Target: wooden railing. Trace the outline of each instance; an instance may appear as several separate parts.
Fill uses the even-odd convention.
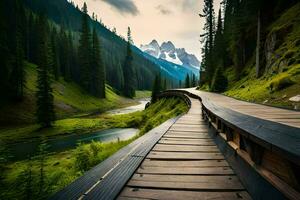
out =
[[[202,117],[208,121],[209,125],[214,127],[216,135],[220,136],[235,152],[239,156],[266,180],[289,199],[300,199],[300,129],[254,117],[239,113],[234,111],[214,104],[207,99],[196,95],[184,90],[168,90],[160,94],[161,97],[180,96],[180,93],[200,100],[202,104]]]

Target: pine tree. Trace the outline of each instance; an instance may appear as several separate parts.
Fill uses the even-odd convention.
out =
[[[24,93],[25,78],[24,59],[24,53],[22,44],[21,40],[21,36],[20,33],[17,33],[16,46],[14,63],[13,64],[13,69],[11,73],[11,79],[10,79],[12,91],[13,99],[16,100],[22,100]]]
[[[94,27],[93,34],[93,42],[92,61],[92,72],[93,70],[92,77],[92,85],[91,83],[93,94],[96,96],[101,98],[105,98],[105,70],[103,62],[101,55],[101,49],[99,39],[95,28]]]
[[[185,84],[185,88],[190,88],[191,86],[190,82],[190,78],[189,74],[186,75]]]
[[[132,49],[131,48],[133,42],[132,39],[131,35],[131,31],[130,27],[128,27],[127,40],[127,53],[123,69],[124,77],[124,95],[131,98],[135,96],[136,81],[135,78],[135,71],[132,63],[133,61]]]
[[[163,82],[162,90],[166,90],[167,88],[167,79],[165,78],[164,77]]]
[[[50,74],[52,62],[52,58],[50,56],[49,50],[51,50],[50,45],[48,40],[47,29],[47,20],[45,16],[40,16],[38,24],[39,28],[38,49],[39,54],[38,55],[38,69],[37,90],[36,94],[37,100],[37,120],[39,124],[43,127],[50,127],[55,119],[54,106],[53,102],[54,98],[52,93],[51,82],[51,76]]]
[[[24,59],[24,40],[25,30],[24,26],[26,26],[26,23],[24,18],[26,18],[23,3],[22,3],[18,0],[14,0],[13,6],[15,7],[14,11],[16,12],[14,27],[15,30],[13,38],[14,42],[14,48],[13,52],[14,56],[13,62],[12,71],[10,75],[10,86],[12,94],[12,98],[15,100],[22,100],[24,93],[25,78]]]
[[[154,103],[157,101],[158,95],[160,93],[162,89],[161,78],[161,74],[157,74],[155,77],[152,89],[152,95],[151,102]]]
[[[89,19],[87,7],[86,3],[84,3],[82,10],[83,14],[82,15],[82,23],[81,32],[78,51],[80,64],[80,85],[89,92],[90,84],[90,78],[91,76],[90,69],[91,47],[91,34],[89,25],[88,20]]]
[[[191,86],[194,87],[197,85],[196,77],[195,74],[192,74],[192,79]]]
[[[202,53],[204,57],[205,62],[201,64],[205,64],[201,67],[204,67],[206,72],[207,81],[210,83],[213,76],[214,70],[213,60],[213,56],[212,52],[213,48],[215,27],[214,11],[213,4],[213,0],[204,0],[204,3],[203,14],[199,14],[199,16],[205,18],[206,22],[204,28],[205,33],[200,37],[203,37],[203,43],[205,44],[205,48]]]
[[[122,65],[119,61],[117,64],[116,73],[114,77],[115,79],[114,78],[115,82],[114,80],[117,89],[120,91],[123,89],[124,85],[124,77]]]
[[[0,103],[5,100],[9,99],[8,91],[9,87],[9,72],[11,65],[10,67],[9,58],[9,49],[8,42],[9,44],[8,37],[8,28],[6,25],[6,15],[5,17],[6,6],[4,1],[0,1],[0,50],[0,90],[1,94],[3,94],[0,99]]]
[[[216,69],[216,70],[213,78],[211,87],[211,91],[216,92],[224,92],[226,89],[228,85],[228,81],[226,77],[225,77],[223,73],[223,68],[221,66]]]
[[[218,19],[216,32],[214,42],[215,40],[214,45],[213,54],[215,58],[218,58],[214,63],[215,66],[219,66],[223,67],[224,65],[225,46],[224,45],[223,29],[223,25],[222,18],[221,10],[220,8],[218,15]]]
[[[56,28],[54,27],[52,31],[51,38],[51,47],[53,55],[53,69],[52,69],[55,79],[58,80],[60,75],[60,71],[59,56],[58,42],[57,40],[58,36]]]

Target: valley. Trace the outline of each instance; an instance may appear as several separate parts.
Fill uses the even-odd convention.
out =
[[[0,199],[51,200],[84,199],[160,199],[164,200],[199,199],[287,199],[298,200],[300,193],[300,153],[299,148],[300,102],[300,3],[296,0],[175,0],[148,1],[134,0],[0,0]]]

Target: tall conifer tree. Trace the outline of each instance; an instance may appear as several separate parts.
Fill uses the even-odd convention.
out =
[[[185,88],[190,88],[191,87],[190,78],[189,74],[186,75],[185,84]]]
[[[91,33],[88,21],[89,17],[86,3],[84,3],[82,10],[83,14],[82,15],[82,21],[81,34],[79,42],[79,49],[78,49],[80,65],[80,83],[82,87],[89,91],[90,87],[90,69],[91,47]]]
[[[40,16],[38,23],[39,29],[38,27],[39,32],[38,43],[38,69],[37,90],[36,94],[37,100],[37,119],[39,123],[40,123],[42,127],[50,127],[55,119],[54,106],[53,102],[54,98],[52,93],[51,82],[51,77],[50,73],[52,62],[51,53],[49,52],[51,49],[49,42],[48,35],[47,20],[45,16]]]
[[[206,22],[204,27],[204,31],[205,33],[200,36],[204,38],[202,40],[205,45],[205,49],[203,49],[203,60],[206,60],[203,64],[205,65],[201,66],[205,68],[207,81],[210,83],[213,76],[214,70],[213,59],[213,55],[212,53],[214,41],[213,42],[214,37],[215,27],[215,15],[213,5],[213,0],[204,0],[204,4],[203,13],[198,15],[201,17],[205,18]]]
[[[131,98],[135,96],[136,81],[135,78],[135,71],[132,63],[133,59],[132,50],[131,48],[132,44],[131,30],[129,26],[128,28],[127,39],[127,53],[123,69],[124,77],[124,95]]]
[[[95,28],[94,27],[93,34],[93,43],[92,48],[93,46],[92,57],[92,68],[93,66],[92,72],[93,70],[92,77],[92,86],[93,94],[98,97],[103,98],[105,98],[105,70],[101,54],[101,49],[99,39]]]
[[[162,85],[161,74],[157,74],[155,77],[152,89],[152,98],[151,100],[154,104],[157,100],[157,96],[161,91],[162,89]]]

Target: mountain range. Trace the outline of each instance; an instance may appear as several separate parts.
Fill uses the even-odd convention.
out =
[[[160,46],[157,40],[152,40],[149,44],[143,45],[140,46],[140,49],[146,53],[158,59],[162,59],[175,64],[184,66],[188,66],[198,68],[200,67],[200,62],[195,55],[187,53],[185,49],[183,48],[176,48],[174,44],[170,41],[166,42],[163,42]]]

